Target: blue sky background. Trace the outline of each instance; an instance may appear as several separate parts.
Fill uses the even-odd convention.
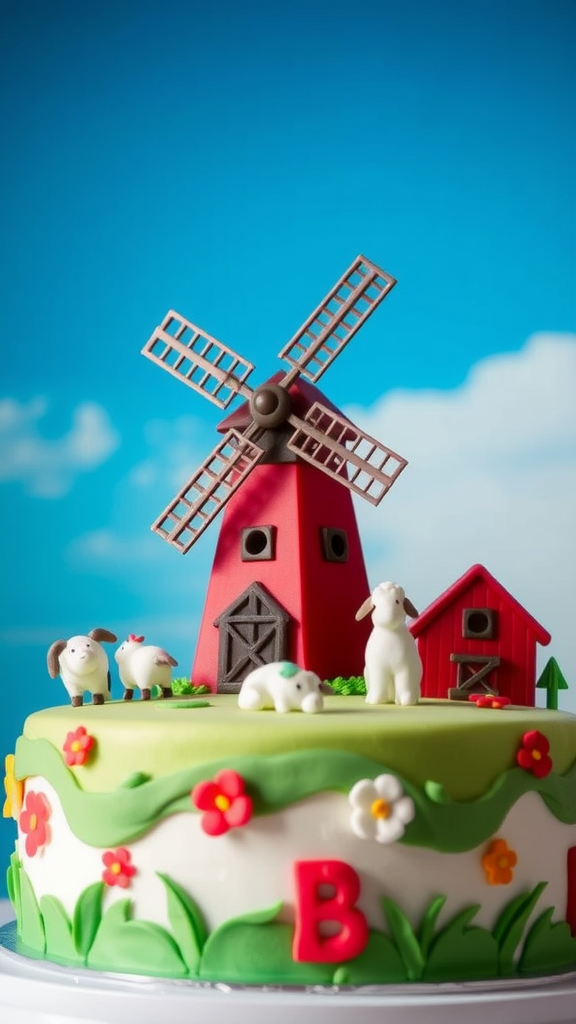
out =
[[[551,632],[554,652],[574,686],[563,705],[576,712],[576,660],[573,645],[576,496],[576,61],[576,5],[570,0],[405,1],[395,6],[374,0],[265,2],[8,2],[1,0],[0,48],[2,365],[0,395],[2,753],[11,751],[26,713],[67,698],[60,682],[49,679],[44,658],[51,640],[100,625],[165,645],[189,673],[216,534],[212,529],[184,559],[149,532],[149,525],[214,444],[218,411],[139,355],[140,348],[171,306],[257,364],[254,383],[277,370],[276,354],[360,251],[398,278],[398,285],[320,383],[327,396],[411,463],[380,509],[358,508],[372,583],[396,577],[421,609],[475,561],[482,561]],[[0,860],[6,863],[14,832],[2,826]]]

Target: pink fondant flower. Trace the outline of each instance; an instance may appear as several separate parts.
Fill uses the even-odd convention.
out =
[[[469,695],[469,701],[475,703],[477,707],[481,708],[500,709],[510,705],[511,701],[509,697],[493,694],[484,694],[480,695],[476,694]]]
[[[137,869],[131,862],[131,855],[129,850],[123,847],[117,848],[119,849],[106,851],[102,856],[102,860],[105,866],[105,869],[102,875],[103,880],[107,885],[112,886],[116,885],[122,888],[129,887],[131,878],[135,875]]]
[[[245,782],[239,774],[231,770],[223,770],[216,774],[214,780],[199,782],[191,792],[192,803],[200,810],[204,812],[201,819],[201,827],[208,835],[215,836],[222,835],[231,828],[244,826],[252,817],[252,799],[245,794]]]
[[[25,848],[27,856],[32,857],[49,841],[49,831],[47,823],[50,816],[50,807],[47,799],[43,793],[37,793],[30,791],[26,794],[25,805],[20,814],[19,823],[21,831],[26,834]]]
[[[85,727],[80,726],[74,731],[68,732],[67,736],[62,748],[65,756],[65,761],[68,766],[81,765],[85,764],[88,758],[89,754],[95,743],[94,737],[87,733]]]
[[[550,746],[547,737],[536,729],[524,734],[521,746],[517,753],[517,762],[523,769],[531,771],[537,778],[542,778],[548,775],[552,769],[553,763],[549,753]]]

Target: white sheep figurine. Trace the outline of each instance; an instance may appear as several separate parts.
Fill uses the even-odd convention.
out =
[[[370,704],[395,703],[403,706],[416,704],[420,696],[420,684],[422,676],[422,665],[415,641],[406,624],[406,614],[415,619],[419,613],[406,597],[404,588],[392,582],[385,582],[378,585],[356,613],[356,621],[371,613],[373,628],[367,642],[365,653],[365,679],[367,691],[366,701]]]
[[[179,663],[161,647],[150,645],[143,645],[144,637],[130,634],[113,655],[119,667],[120,680],[125,688],[124,700],[132,700],[135,688],[140,688],[142,700],[149,700],[152,688],[156,685],[160,688],[162,697],[172,697],[172,667]]]
[[[103,628],[95,628],[86,635],[73,636],[68,640],[57,640],[50,647],[47,654],[47,665],[51,679],[60,675],[70,697],[72,706],[82,706],[85,692],[91,693],[94,704],[101,704],[110,699],[110,678],[108,658],[101,642],[115,643],[118,638],[115,634]]]
[[[238,698],[239,708],[246,710],[273,709],[277,712],[284,713],[294,710],[299,710],[309,713],[316,713],[323,710],[323,694],[333,692],[332,688],[318,677],[314,672],[302,669],[288,661],[269,663],[258,667],[249,673],[242,683]]]

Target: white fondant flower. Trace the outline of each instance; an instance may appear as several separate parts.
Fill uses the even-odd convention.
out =
[[[352,807],[351,824],[352,831],[360,838],[375,840],[381,843],[391,843],[401,838],[405,831],[405,826],[414,818],[415,809],[413,800],[404,794],[400,783],[394,775],[384,774],[372,780],[364,779],[355,784],[349,792],[349,800]]]

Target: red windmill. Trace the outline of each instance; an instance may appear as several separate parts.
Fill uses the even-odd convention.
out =
[[[171,310],[144,347],[143,354],[223,409],[239,394],[247,401],[217,427],[224,437],[151,527],[184,554],[225,506],[192,672],[193,683],[236,692],[246,674],[261,663],[287,658],[317,672],[323,679],[362,673],[366,630],[354,622],[355,613],[369,591],[352,500],[352,492],[377,505],[406,465],[405,460],[351,423],[313,386],[397,281],[360,255],[278,356],[289,366],[255,389],[246,383],[254,365]]]

